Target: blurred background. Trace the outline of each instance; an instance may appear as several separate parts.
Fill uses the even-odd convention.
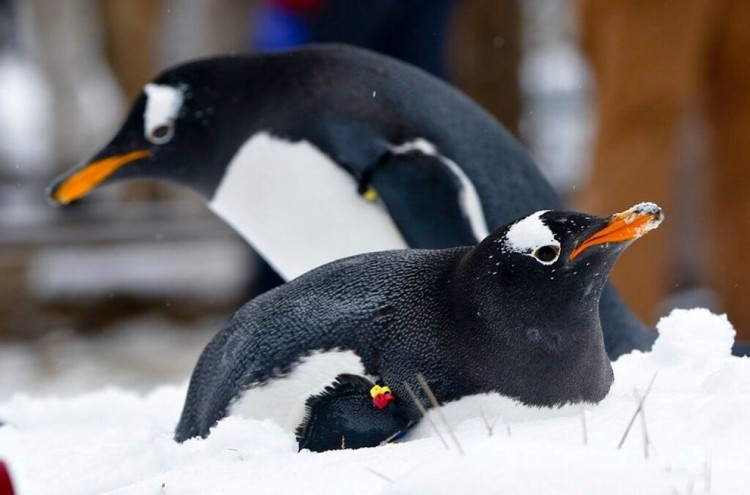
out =
[[[44,189],[54,176],[94,153],[111,138],[141,87],[163,68],[194,57],[279,48],[312,41],[345,41],[361,44],[405,59],[449,80],[485,107],[526,145],[554,186],[573,205],[593,204],[585,193],[596,143],[595,81],[601,65],[582,41],[604,48],[608,42],[584,36],[585,16],[596,19],[585,0],[453,0],[360,2],[352,0],[0,0],[0,399],[22,391],[63,394],[109,384],[145,389],[158,382],[185,382],[201,348],[239,306],[257,292],[258,262],[247,245],[208,211],[195,195],[166,184],[132,182],[103,188],[77,204],[61,210],[46,203]],[[680,248],[663,264],[680,277],[644,273],[631,292],[643,292],[637,284],[662,285],[638,311],[653,324],[657,315],[674,305],[719,305],[702,268],[703,228],[692,220],[683,225],[677,217],[669,235]],[[680,129],[681,166],[674,168],[678,206],[694,219],[706,217],[699,189],[705,132],[690,119]],[[613,213],[642,200],[660,199],[636,195],[635,200],[593,213]],[[648,239],[634,249],[655,249]]]

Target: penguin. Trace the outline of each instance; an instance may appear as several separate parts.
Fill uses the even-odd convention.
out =
[[[272,418],[291,431],[295,426],[300,446],[312,450],[374,446],[400,435],[420,418],[420,407],[409,399],[407,389],[418,391],[418,374],[425,377],[440,404],[477,394],[496,392],[530,406],[551,407],[580,402],[597,403],[606,396],[614,377],[606,352],[599,317],[599,300],[611,268],[627,245],[661,223],[664,215],[658,206],[645,202],[608,218],[551,210],[542,210],[500,227],[477,245],[437,250],[409,249],[367,253],[331,262],[249,301],[205,347],[193,372],[175,438],[179,443],[195,436],[206,437],[216,422],[228,415]],[[384,408],[376,412],[367,399],[368,382],[376,384],[371,397]],[[416,395],[424,407],[430,407],[424,396]]]
[[[177,183],[199,193],[213,211],[233,228],[287,281],[320,265],[355,254],[408,247],[434,249],[478,244],[492,230],[514,219],[541,209],[564,210],[561,200],[521,145],[488,113],[456,89],[417,68],[364,49],[335,44],[311,46],[283,52],[218,57],[194,61],[167,70],[145,86],[118,133],[101,151],[51,182],[47,195],[54,204],[68,204],[81,198],[98,186],[132,178],[149,178]],[[600,307],[607,349],[611,359],[634,349],[649,350],[657,334],[636,318],[610,286],[605,287]]]

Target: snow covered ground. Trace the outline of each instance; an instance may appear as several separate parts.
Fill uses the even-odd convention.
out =
[[[35,390],[9,395],[15,384],[8,376],[21,366],[0,356],[0,416],[9,424],[0,429],[0,456],[10,469],[18,495],[107,493],[118,494],[289,493],[406,493],[524,493],[631,494],[747,493],[750,480],[750,360],[729,355],[734,332],[725,317],[713,315],[705,310],[676,310],[658,324],[661,335],[653,351],[626,356],[614,363],[616,381],[608,397],[599,405],[568,407],[556,410],[530,411],[487,396],[479,409],[468,410],[449,405],[444,410],[461,449],[452,442],[439,418],[433,415],[448,447],[423,423],[411,440],[378,448],[315,454],[308,452],[297,453],[292,436],[270,421],[245,420],[231,417],[221,421],[208,439],[176,444],[170,439],[184,398],[188,368],[179,384],[159,385],[146,392],[110,387],[81,390],[98,382],[84,377],[105,372],[107,357],[86,367],[87,351],[96,356],[96,348],[68,350],[69,366],[57,370],[54,387],[46,387],[34,376]],[[169,348],[192,355],[176,368],[195,360],[202,336],[191,344],[165,339],[151,351],[120,336],[123,346],[138,354],[165,355]],[[653,379],[653,386],[621,449],[617,446],[637,408],[636,390],[642,397]],[[118,382],[116,377],[107,376],[101,383]],[[14,381],[21,388],[28,373]]]

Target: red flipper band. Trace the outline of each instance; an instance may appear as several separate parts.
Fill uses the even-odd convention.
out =
[[[387,407],[389,403],[395,401],[395,397],[388,386],[384,386],[374,385],[370,391],[371,396],[375,407],[381,410]]]

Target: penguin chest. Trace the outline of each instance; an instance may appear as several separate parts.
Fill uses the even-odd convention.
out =
[[[287,431],[293,431],[303,420],[305,413],[305,401],[312,395],[318,394],[334,382],[336,377],[341,374],[365,375],[361,358],[351,350],[335,351],[317,351],[303,358],[283,377],[273,378],[262,384],[248,389],[241,393],[229,407],[229,414],[262,420],[271,418]]]
[[[239,233],[287,280],[328,262],[348,256],[366,252],[405,248],[407,245],[383,204],[366,200],[359,195],[354,179],[327,155],[308,142],[290,142],[262,132],[250,138],[238,151],[228,166],[224,176],[210,204],[211,209]]]

